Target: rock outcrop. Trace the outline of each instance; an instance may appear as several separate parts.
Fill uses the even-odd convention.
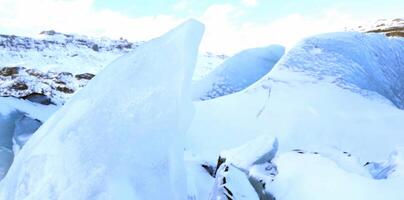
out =
[[[88,81],[94,77],[94,74],[88,73],[74,75],[68,72],[44,72],[34,69],[27,69],[23,67],[4,67],[0,69],[0,96],[5,97],[13,97],[25,99],[34,102],[46,105],[52,104],[61,105],[75,92],[86,85]]]
[[[369,26],[360,26],[358,27],[359,31],[363,32],[372,33],[381,33],[387,35],[385,36],[394,37],[404,37],[404,19],[402,18],[398,18],[390,20],[386,19],[382,19],[378,20],[373,24]]]

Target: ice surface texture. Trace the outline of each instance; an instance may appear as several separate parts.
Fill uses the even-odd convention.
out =
[[[190,93],[190,84],[200,42],[204,28],[199,22],[191,20],[162,36],[146,43],[134,51],[116,60],[89,83],[87,87],[80,91],[62,108],[45,123],[28,142],[19,154],[6,177],[0,184],[0,198],[5,200],[42,199],[76,200],[97,199],[186,199],[186,182],[183,161],[183,140],[186,128],[192,116],[192,105]]]
[[[277,45],[271,45],[267,47],[248,49],[240,52],[229,58],[204,78],[198,81],[193,84],[193,99],[198,100],[206,100],[215,98],[241,91],[257,81],[269,72],[282,56],[285,50],[283,46]]]

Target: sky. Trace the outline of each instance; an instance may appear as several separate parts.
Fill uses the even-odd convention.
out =
[[[216,53],[232,54],[244,49],[265,46],[272,44],[281,44],[289,48],[303,38],[322,33],[339,31],[369,23],[378,19],[403,17],[404,5],[401,0],[0,0],[0,34],[11,34],[29,36],[34,36],[44,30],[55,30],[59,32],[80,34],[98,37],[107,37],[116,39],[122,37],[132,41],[145,41],[158,36],[190,18],[196,19],[205,24],[206,29],[200,50]]]

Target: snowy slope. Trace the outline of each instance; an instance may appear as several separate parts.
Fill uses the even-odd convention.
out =
[[[193,87],[193,99],[198,100],[206,100],[234,93],[244,89],[254,83],[268,73],[284,53],[284,47],[280,45],[270,45],[272,46],[250,49],[244,50],[229,58],[214,70],[202,79],[194,82]]]
[[[315,134],[316,142],[312,144],[325,142],[331,144],[335,143],[348,142],[350,147],[345,150],[354,149],[368,151],[365,155],[383,152],[378,154],[381,158],[392,150],[371,148],[382,143],[393,148],[402,142],[398,140],[401,136],[403,111],[399,108],[402,104],[401,94],[403,71],[402,67],[404,50],[402,39],[389,39],[380,35],[366,35],[358,33],[338,33],[309,38],[296,47],[289,51],[266,77],[245,91],[221,98],[205,102],[196,102],[197,108],[196,118],[191,129],[190,138],[195,138],[195,142],[204,138],[209,140],[208,144],[212,149],[219,148],[220,145],[206,137],[206,132],[223,136],[225,138],[235,134],[241,142],[253,135],[266,134],[277,134],[281,137],[302,137],[295,140],[291,140],[287,143],[295,143],[292,148],[298,148],[297,144],[308,146]],[[362,133],[367,133],[368,136],[361,147],[351,140],[362,140]],[[308,136],[297,132],[310,132]],[[355,43],[360,50],[352,49]],[[206,124],[213,124],[209,127],[201,128]],[[190,146],[198,147],[193,142]],[[225,142],[231,144],[233,139]],[[360,56],[354,52],[361,52]],[[381,142],[378,138],[385,138]],[[343,140],[344,135],[348,141]],[[330,140],[335,136],[335,141]]]
[[[277,199],[286,200],[294,200],[298,199],[305,200],[338,200],[342,199],[363,200],[378,200],[382,199],[399,200],[404,198],[404,192],[402,192],[403,177],[392,178],[385,180],[376,180],[356,174],[348,172],[342,169],[333,161],[320,155],[311,154],[286,153],[279,156],[275,161],[280,170],[274,182],[269,186],[269,190],[276,195]]]
[[[116,40],[105,38],[97,38],[73,34],[66,34],[53,31],[44,31],[35,38],[10,35],[0,35],[0,67],[15,66],[20,66],[29,69],[34,69],[39,70],[45,73],[48,71],[65,72],[76,74],[90,73],[95,74],[115,59],[125,54],[138,48],[144,42],[130,42],[124,39]],[[211,53],[198,54],[198,63],[196,68],[195,79],[199,79],[218,65],[228,57],[224,55],[215,55]]]
[[[187,150],[203,162],[214,163],[222,151],[240,146],[246,142],[262,135],[276,136],[279,140],[279,153],[278,166],[280,177],[275,179],[275,186],[268,185],[270,191],[279,199],[332,199],[345,190],[337,190],[334,188],[345,188],[352,192],[344,195],[344,199],[380,199],[382,194],[390,199],[402,199],[404,194],[399,192],[398,185],[404,184],[402,175],[387,181],[377,181],[372,179],[371,175],[364,166],[368,162],[386,160],[389,154],[396,148],[404,145],[404,117],[402,93],[403,85],[404,39],[388,38],[382,35],[346,32],[327,34],[308,38],[292,49],[279,61],[268,75],[252,86],[241,92],[208,101],[196,102],[196,113],[187,137]],[[296,153],[295,157],[285,153],[294,149],[301,149],[321,155],[321,158],[314,158]],[[337,179],[329,184],[323,184],[325,180]],[[380,194],[371,193],[367,194],[369,190],[377,190]],[[352,184],[346,185],[347,180],[353,180]],[[298,176],[307,172],[307,176]],[[310,179],[314,176],[319,179]]]
[[[15,199],[145,199],[186,199],[186,186],[183,156],[183,135],[192,116],[190,89],[191,75],[196,62],[197,51],[203,32],[203,25],[195,21],[188,21],[166,34],[142,45],[139,49],[118,59],[99,74],[41,127],[18,155],[5,179],[0,184],[0,199],[8,200]],[[118,80],[125,83],[126,87],[115,84]]]
[[[85,86],[89,80],[95,76],[89,73],[74,75],[68,72],[49,72],[45,73],[35,69],[27,69],[23,67],[5,67],[0,69],[0,96],[7,97],[12,97],[26,99],[42,98],[42,104],[53,104],[62,105],[79,89]]]
[[[86,85],[88,80],[98,73],[105,66],[120,56],[137,49],[143,42],[129,42],[125,39],[113,40],[106,38],[96,38],[85,36],[59,33],[54,31],[43,31],[38,37],[32,38],[9,35],[0,35],[0,96],[6,97],[10,96],[20,98],[25,98],[30,95],[35,94],[44,95],[54,104],[61,105],[65,103],[77,90]],[[224,55],[217,55],[210,53],[204,53],[198,55],[197,63],[193,79],[197,80],[202,78],[225,60],[228,57]]]
[[[37,38],[32,38],[8,35],[0,35],[0,62],[1,66],[23,66],[32,69],[38,69],[44,71],[63,71],[75,74],[80,73],[96,73],[103,67],[121,55],[138,47],[142,43],[131,43],[125,40],[116,40],[92,38],[85,36],[58,33],[53,31],[45,31]]]
[[[374,33],[379,33],[387,35],[385,36],[396,37],[404,37],[404,19],[402,18],[397,18],[393,19],[382,19],[375,21],[377,22],[372,23],[362,26],[360,26],[352,30],[354,30],[363,32]]]
[[[195,71],[192,79],[196,81],[201,79],[208,75],[208,74],[219,66],[226,60],[230,57],[227,56],[222,54],[223,55],[217,55],[207,52],[203,54],[198,54],[197,62],[195,67]]]

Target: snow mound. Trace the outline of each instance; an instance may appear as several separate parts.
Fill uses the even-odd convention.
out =
[[[267,191],[277,199],[376,199],[403,199],[404,195],[400,188],[403,182],[401,154],[395,153],[385,162],[371,162],[384,159],[393,149],[404,145],[403,125],[404,111],[399,108],[403,82],[402,65],[404,56],[402,39],[388,38],[382,35],[354,33],[337,33],[317,36],[305,40],[291,50],[279,61],[265,78],[241,92],[210,100],[196,102],[196,113],[187,137],[187,150],[209,162],[214,162],[217,154],[225,149],[240,148],[258,149],[265,141],[258,138],[262,135],[279,138],[279,156],[273,160],[278,172],[275,177],[264,176],[259,165],[249,169],[252,175],[265,179]],[[369,170],[364,165],[368,162],[372,163]],[[372,177],[382,177],[387,179],[377,180]],[[252,144],[245,141],[259,140]],[[306,153],[297,149],[304,149],[311,153]],[[249,159],[239,158],[246,163]],[[295,148],[297,152],[289,152]],[[257,149],[257,156],[261,153]]]
[[[206,162],[215,163],[217,157],[223,150],[236,148],[262,135],[276,137],[279,141],[279,155],[297,148],[317,153],[333,164],[339,173],[352,174],[364,178],[363,184],[375,181],[364,165],[368,162],[382,160],[397,147],[404,146],[403,124],[404,111],[391,103],[394,98],[399,106],[398,95],[403,82],[401,73],[404,54],[403,50],[402,39],[386,37],[382,35],[354,33],[336,33],[317,36],[305,40],[285,54],[267,76],[243,91],[207,101],[195,101],[196,113],[187,136],[187,150]],[[385,189],[393,182],[385,182],[378,183]],[[271,192],[277,199],[281,199],[280,192]],[[300,168],[300,173],[304,173],[305,165],[301,163]],[[308,193],[318,191],[307,187]],[[283,170],[282,166],[278,166],[279,174]],[[344,199],[365,199],[352,197]],[[289,193],[298,188],[290,188]],[[395,191],[386,189],[385,193]],[[327,168],[328,164],[318,168]],[[329,151],[323,149],[334,149]]]
[[[260,164],[271,161],[275,156],[278,149],[278,143],[277,139],[272,137],[266,136],[262,136],[256,138],[256,139],[236,148],[223,151],[220,156],[227,159],[226,161],[231,163],[242,169],[247,169],[253,165]]]
[[[404,198],[404,194],[401,189],[404,183],[404,179],[393,179],[381,181],[372,179],[347,172],[339,168],[335,163],[328,159],[319,155],[310,154],[285,153],[274,160],[279,169],[279,173],[269,188],[270,192],[276,195],[276,199],[289,200],[304,199],[317,200],[321,200],[325,199],[330,200],[348,199],[357,200],[377,200],[382,199],[399,200]]]
[[[0,184],[0,199],[8,200],[17,199],[147,199],[185,199],[187,190],[183,157],[183,140],[185,131],[192,116],[192,105],[190,91],[190,84],[196,60],[198,47],[203,33],[203,25],[192,20],[183,24],[159,38],[154,39],[139,47],[137,51],[128,54],[116,60],[97,76],[44,124],[27,143],[17,156],[9,172]],[[116,83],[117,81],[124,82],[125,87]]]
[[[402,147],[398,147],[397,149],[390,154],[388,160],[381,162],[367,162],[365,165],[368,169],[373,178],[378,179],[385,179],[393,177],[404,177],[404,148]]]
[[[376,34],[368,34],[349,32],[342,33],[333,33],[325,34],[306,39],[297,46],[291,50],[285,58],[280,61],[279,66],[270,76],[274,79],[284,79],[281,72],[288,70],[296,72],[300,72],[318,80],[326,79],[329,82],[334,83],[340,86],[360,93],[364,95],[372,95],[372,92],[380,95],[391,101],[395,105],[399,108],[404,109],[404,67],[404,39],[400,38],[388,38],[382,35]],[[289,78],[294,80],[294,77]]]
[[[206,53],[198,55],[197,62],[193,78],[193,81],[197,81],[203,78],[208,75],[208,74],[219,66],[227,59],[228,59],[228,56],[224,55],[225,54],[218,55],[208,52],[206,52]]]
[[[200,80],[196,81],[193,85],[193,99],[198,100],[196,99],[206,100],[234,93],[242,90],[254,83],[268,73],[283,55],[285,50],[283,46],[277,45],[272,45],[267,47],[250,49],[240,52],[232,57],[229,58],[209,74]]]

